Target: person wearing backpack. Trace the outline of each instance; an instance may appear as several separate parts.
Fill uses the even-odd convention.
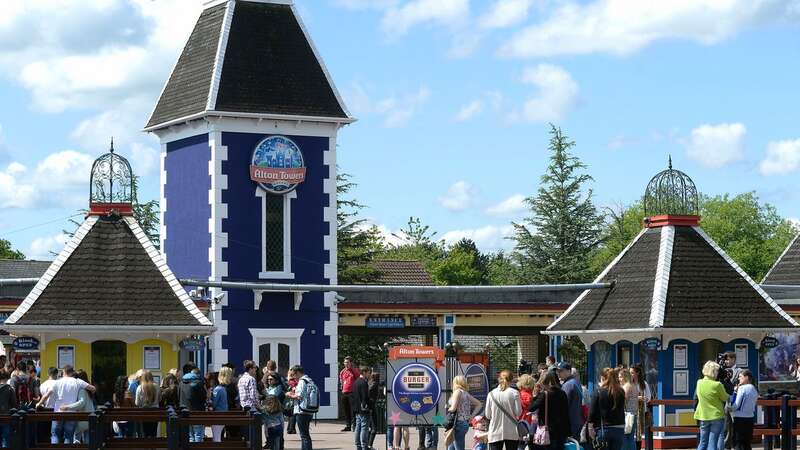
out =
[[[17,401],[16,394],[13,388],[8,384],[9,374],[4,371],[0,371],[0,413],[5,414],[12,409],[17,407]],[[10,443],[11,431],[10,424],[0,424],[0,447],[6,448],[10,447]]]
[[[32,404],[34,400],[34,397],[30,377],[25,372],[26,364],[21,363],[12,373],[8,384],[14,389],[18,403],[25,406]]]
[[[304,370],[301,366],[296,365],[292,368],[294,376],[297,381],[297,385],[293,392],[288,392],[286,396],[295,400],[294,415],[301,441],[301,450],[313,450],[313,445],[309,430],[312,417],[319,409],[319,390],[311,378],[305,375]]]

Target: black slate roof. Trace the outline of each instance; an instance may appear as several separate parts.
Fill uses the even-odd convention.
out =
[[[610,270],[597,282],[610,282],[615,281],[615,285],[610,289],[591,290],[550,329],[554,330],[597,330],[631,328],[644,328],[648,326],[659,251],[661,233],[660,229],[652,228],[645,231]]]
[[[762,283],[766,285],[800,285],[800,241],[800,235],[795,237],[767,274]]]
[[[783,311],[751,281],[743,271],[731,264],[722,251],[710,239],[706,239],[699,228],[688,226],[674,226],[671,246],[662,243],[662,228],[649,228],[626,251],[598,282],[616,282],[611,290],[588,290],[548,331],[557,332],[603,330],[629,330],[653,328],[675,329],[690,328],[790,328],[794,325]],[[667,282],[662,311],[656,311],[651,322],[651,313],[654,307],[654,291],[657,287],[656,276]],[[657,275],[659,261],[662,257],[668,264],[668,278]]]
[[[38,278],[45,272],[52,262],[53,261],[22,260],[0,259],[0,279],[25,278]]]
[[[57,271],[36,297],[36,287],[19,308],[24,308],[31,297],[34,301],[12,325],[65,325],[152,326],[208,326],[211,322],[203,323],[189,311],[144,247],[124,218],[100,218],[90,217],[86,220],[96,220],[77,246],[59,268],[57,259],[53,266]]]
[[[218,5],[205,10],[201,15],[146,126],[148,128],[204,111],[211,105],[213,111],[309,116],[347,119],[348,115],[339,100],[299,21],[290,5],[255,2],[240,0],[235,2],[226,45],[220,55],[222,64],[219,81],[214,79],[214,70],[221,34],[225,29],[225,12],[227,4]],[[216,97],[209,100],[209,95],[215,95],[211,85],[218,81]]]
[[[204,111],[206,107],[213,73],[217,49],[225,11],[225,4],[203,10],[168,80],[146,127],[152,126]]]
[[[675,227],[675,233],[664,323],[664,328],[728,328],[732,326],[753,328],[762,327],[786,327],[790,326],[748,281],[739,273],[692,227]]]

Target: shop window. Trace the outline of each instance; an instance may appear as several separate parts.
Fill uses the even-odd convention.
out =
[[[297,193],[293,191],[283,195],[275,195],[268,193],[261,188],[257,188],[256,195],[261,198],[261,204],[262,231],[261,235],[262,247],[262,267],[258,277],[269,279],[290,279],[294,277],[291,271],[291,200],[297,197]]]
[[[631,367],[633,359],[632,358],[632,348],[631,344],[621,343],[617,345],[617,366],[621,365],[625,367]]]
[[[593,344],[593,381],[595,382],[599,382],[602,371],[604,368],[613,366],[612,359],[614,348],[611,344],[601,341]]]

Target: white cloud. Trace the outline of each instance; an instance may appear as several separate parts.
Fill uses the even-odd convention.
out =
[[[791,140],[775,141],[768,143],[766,157],[760,162],[759,169],[761,174],[766,176],[775,175],[784,175],[796,171],[800,168],[800,139]]]
[[[88,202],[88,193],[86,189],[92,164],[94,159],[91,155],[70,150],[66,150],[49,155],[37,164],[34,170],[30,170],[25,166],[17,162],[10,163],[4,170],[0,171],[0,208],[28,208],[53,206],[70,207],[86,206]]]
[[[468,120],[474,117],[483,110],[483,103],[481,99],[476,99],[463,106],[456,114],[455,119],[458,122],[463,122]]]
[[[396,5],[399,0],[334,0],[334,4],[343,8],[357,11],[362,10],[383,10]]]
[[[584,54],[597,52],[625,55],[635,52],[652,43],[665,40],[687,40],[707,45],[718,43],[746,29],[769,23],[800,17],[800,11],[795,0],[679,0],[667,2],[628,0],[596,0],[588,3],[569,1],[560,4],[547,18],[520,31],[501,47],[500,55],[512,57],[544,57],[568,54]]]
[[[686,152],[688,157],[710,168],[718,168],[743,159],[744,155],[744,146],[743,139],[746,132],[745,126],[741,123],[723,123],[715,125],[705,124],[692,130],[689,138],[686,143]]]
[[[472,239],[482,251],[510,250],[513,246],[513,241],[506,239],[514,234],[514,229],[512,225],[488,225],[483,227],[472,229],[464,229],[452,230],[445,233],[441,238],[448,244],[453,244],[464,238]]]
[[[443,25],[452,26],[463,22],[469,16],[469,0],[412,0],[400,6],[390,7],[383,16],[381,26],[385,33],[390,36],[401,36],[407,33],[409,29],[417,25],[427,23],[437,23]]]
[[[515,194],[500,202],[487,208],[486,213],[493,216],[506,217],[511,217],[527,210],[528,206],[525,201],[526,196],[522,194]]]
[[[374,115],[382,117],[383,125],[388,128],[400,127],[408,123],[420,107],[425,104],[430,97],[431,92],[426,86],[422,86],[415,91],[399,95],[393,95],[377,100],[372,99],[364,86],[355,82],[347,95],[348,103],[356,115]]]
[[[526,19],[529,10],[532,4],[532,0],[497,0],[492,6],[490,11],[480,19],[480,25],[484,28],[502,28],[511,26],[520,23]]]
[[[439,203],[445,208],[452,211],[461,211],[470,207],[473,203],[474,198],[476,194],[476,189],[465,181],[461,180],[452,184],[444,195],[439,198]]]
[[[383,240],[385,245],[392,246],[401,246],[407,243],[402,237],[399,237],[403,234],[400,230],[392,231],[390,228],[383,224],[378,224],[380,225],[376,225],[381,237]]]
[[[26,254],[29,259],[46,260],[51,260],[55,258],[54,254],[58,254],[63,248],[70,238],[65,233],[60,233],[55,235],[36,238],[31,242],[28,252]]]
[[[521,109],[515,110],[508,117],[514,122],[522,121],[529,122],[556,122],[564,118],[577,102],[579,90],[578,85],[567,71],[558,66],[547,64],[541,64],[524,69],[521,81],[536,88],[536,94],[526,100]]]

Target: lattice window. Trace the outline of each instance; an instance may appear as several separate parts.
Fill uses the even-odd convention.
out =
[[[284,271],[284,201],[283,196],[273,195],[267,195],[265,199],[266,204],[265,213],[265,233],[264,240],[266,259],[266,265],[265,269],[268,271]]]

